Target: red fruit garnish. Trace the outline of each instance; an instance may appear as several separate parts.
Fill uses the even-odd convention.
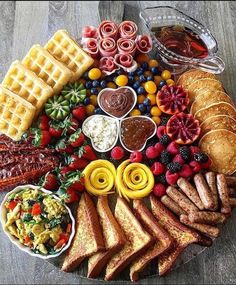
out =
[[[42,184],[42,187],[48,190],[54,191],[58,190],[59,186],[58,182],[57,177],[55,174],[51,173],[47,173],[44,178],[44,180]]]
[[[170,86],[166,85],[161,88],[161,90],[157,92],[156,100],[157,104],[160,109],[163,113],[170,114],[176,114],[185,110],[189,103],[189,99],[187,94],[183,89],[181,86],[172,85]]]
[[[181,172],[180,170],[179,175],[179,176],[185,178],[191,177],[193,175],[193,171],[191,167],[189,165],[185,164],[182,166]]]
[[[168,150],[171,154],[176,155],[179,153],[179,145],[175,142],[171,142],[167,147],[167,152]]]
[[[34,138],[33,142],[36,146],[43,147],[47,145],[51,142],[52,137],[48,130],[41,130],[37,129],[35,130],[34,131]]]
[[[124,156],[125,153],[123,148],[119,146],[117,146],[113,148],[111,152],[111,157],[115,160],[121,160]]]
[[[168,170],[167,169],[166,176],[166,180],[169,185],[175,185],[179,177],[179,174],[177,173],[172,173]]]
[[[81,130],[82,129],[78,129],[77,131],[70,135],[69,139],[68,140],[69,144],[73,147],[77,147],[82,146],[85,140],[85,137]]]
[[[185,162],[180,154],[179,154],[175,155],[175,156],[172,161],[175,162],[177,162],[181,164],[181,165],[185,164]]]
[[[65,167],[60,168],[59,173],[62,178],[65,178],[67,174],[73,171],[73,169],[68,166],[63,166]]]
[[[200,148],[196,146],[190,146],[190,150],[192,158],[193,159],[194,154],[201,152]]]
[[[81,158],[76,154],[72,154],[68,159],[68,166],[72,169],[76,170],[80,169],[84,169],[89,163],[89,161],[83,158]]]
[[[157,157],[160,153],[154,146],[151,146],[147,148],[145,153],[147,158],[149,159],[153,159]]]
[[[82,146],[80,150],[78,150],[82,152],[82,157],[91,161],[94,160],[98,159],[97,158],[97,156],[95,152],[91,146],[89,145],[84,145],[86,146]]]
[[[154,175],[159,175],[163,173],[164,173],[165,169],[165,167],[162,163],[158,162],[153,162],[155,163],[151,166],[151,170]]]
[[[130,160],[132,163],[137,162],[139,162],[137,163],[141,162],[143,157],[142,152],[138,151],[135,151],[131,153],[130,156]]]
[[[71,189],[69,189],[66,191],[67,197],[65,200],[65,203],[69,203],[68,204],[73,202],[75,201],[79,201],[79,197],[77,193],[73,190]]]
[[[80,125],[77,119],[69,117],[68,119],[64,120],[64,122],[65,132],[70,135],[76,132]]]
[[[207,169],[211,166],[212,162],[210,158],[209,158],[207,162],[203,163],[200,163],[201,167],[201,168],[206,169]]]
[[[172,140],[179,144],[190,144],[194,142],[198,137],[200,133],[201,130],[199,125],[199,121],[195,119],[194,118],[191,114],[180,113],[171,117],[167,123],[166,127],[167,133]]]
[[[79,106],[75,108],[72,111],[72,115],[77,119],[80,121],[84,121],[86,117],[86,110],[84,106]]]
[[[191,167],[194,173],[196,173],[200,172],[202,167],[201,167],[200,163],[199,163],[196,161],[191,161],[189,164]]]
[[[50,118],[45,114],[44,114],[40,116],[38,120],[39,124],[39,129],[44,130],[49,130],[49,124]]]
[[[161,197],[165,195],[166,193],[166,188],[163,184],[159,183],[157,184],[155,184],[153,190],[154,195],[158,197]]]
[[[166,135],[166,126],[159,126],[157,129],[157,137],[159,138],[163,136],[165,133]]]
[[[58,152],[63,153],[65,153],[72,154],[73,152],[74,151],[72,146],[68,145],[66,141],[64,140],[66,139],[62,139],[60,140],[59,140],[55,146],[55,148]]]

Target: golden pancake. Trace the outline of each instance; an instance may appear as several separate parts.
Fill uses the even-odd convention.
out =
[[[192,69],[183,73],[179,78],[177,82],[177,85],[182,85],[182,86],[185,90],[190,84],[198,79],[205,78],[209,78],[216,79],[216,76],[214,74],[210,73],[197,69]]]
[[[213,130],[222,129],[228,130],[232,132],[236,133],[236,119],[235,121],[232,117],[225,115],[216,115],[218,116],[214,116],[210,117],[204,121],[202,122],[200,126],[201,130],[200,136],[202,136],[206,134],[208,132]]]
[[[201,88],[206,87],[211,90],[217,90],[225,92],[224,91],[223,87],[221,83],[221,82],[215,79],[203,78],[195,81],[190,84],[187,89],[189,98],[190,99],[190,103],[192,103],[199,94],[197,91],[197,90]]]
[[[194,116],[195,119],[199,120],[200,123],[206,120],[207,118],[218,115],[227,115],[235,119],[236,121],[236,111],[234,107],[230,104],[225,102],[221,102],[213,104],[205,108],[203,108],[196,112]]]
[[[202,137],[199,143],[200,148],[204,152],[210,157],[212,161],[211,170],[221,173],[230,175],[234,173],[236,169],[236,134],[230,131],[226,130],[218,129],[220,130],[214,130],[207,133]]]
[[[203,108],[207,107],[212,104],[221,102],[225,102],[233,105],[233,103],[230,97],[225,93],[221,91],[210,90],[208,89],[202,93],[197,96],[192,104],[190,111],[190,113],[194,115],[197,111]]]

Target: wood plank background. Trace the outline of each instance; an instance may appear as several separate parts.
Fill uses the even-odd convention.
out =
[[[0,81],[2,79],[12,61],[23,57],[32,45],[36,43],[44,44],[55,31],[61,28],[65,28],[73,35],[78,38],[84,25],[98,25],[99,21],[98,6],[98,1],[1,1],[0,6]],[[219,45],[219,52],[226,64],[225,72],[221,76],[222,80],[227,91],[235,101],[236,97],[236,63],[235,59],[236,51],[236,2],[231,1],[126,1],[124,18],[136,21],[142,31],[144,27],[138,17],[139,10],[147,6],[164,5],[170,5],[181,9],[207,26],[214,33]],[[213,246],[190,262],[171,273],[167,278],[152,278],[140,281],[139,284],[236,284],[236,248],[235,229],[236,217],[235,213],[225,226],[221,237],[216,240]],[[75,274],[65,274],[49,263],[29,256],[16,249],[3,234],[0,228],[0,284],[103,284],[101,283],[78,278]],[[117,1],[112,1],[115,9]],[[4,192],[0,196],[1,202]],[[116,281],[110,284],[119,284]],[[124,284],[128,282],[118,282]]]

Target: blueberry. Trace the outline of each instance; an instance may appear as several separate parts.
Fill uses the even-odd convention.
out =
[[[85,88],[87,89],[91,89],[92,87],[92,81],[86,81],[85,84]]]
[[[153,106],[150,105],[146,106],[147,113],[148,112],[150,112],[152,107]]]
[[[117,75],[119,75],[123,74],[123,70],[122,69],[118,69],[116,72]]]
[[[86,72],[83,74],[83,78],[87,80],[89,79],[88,74],[88,72]]]
[[[107,84],[106,80],[102,80],[100,83],[101,88],[106,88]]]
[[[102,109],[98,107],[98,108],[95,109],[94,113],[97,114],[102,114]]]
[[[145,79],[148,81],[153,81],[153,76],[149,76]]]
[[[146,106],[143,104],[139,104],[138,106],[139,110],[143,113],[146,112]]]
[[[145,82],[146,80],[145,76],[144,75],[140,75],[139,78],[140,83],[141,82]]]
[[[144,116],[151,117],[151,114],[149,113],[145,113]]]
[[[96,95],[98,94],[98,92],[97,88],[92,88],[91,90],[91,94]]]
[[[133,84],[134,82],[134,76],[130,75],[128,75],[129,84]]]
[[[88,105],[90,102],[90,98],[88,97],[86,97],[83,102],[84,105]]]
[[[135,90],[139,88],[140,86],[140,84],[137,80],[133,85],[133,87]]]
[[[112,82],[113,80],[112,76],[107,76],[106,79],[107,82]]]
[[[99,87],[100,86],[100,82],[97,80],[95,80],[92,82],[92,86],[95,87]]]
[[[159,84],[159,88],[160,86],[161,88],[166,85],[166,81],[165,80],[161,80]]]
[[[144,87],[140,86],[137,90],[138,95],[139,94],[141,94],[145,93],[145,91]]]
[[[157,75],[158,73],[158,68],[157,67],[153,67],[152,66],[151,71],[153,75]]]
[[[145,106],[150,106],[150,100],[147,98],[146,98],[143,103]]]
[[[148,63],[147,62],[143,62],[141,65],[141,67],[143,70],[147,70],[148,68]]]
[[[134,72],[128,72],[128,76],[134,76]]]
[[[136,74],[139,76],[143,74],[144,70],[142,68],[138,68],[136,71]]]

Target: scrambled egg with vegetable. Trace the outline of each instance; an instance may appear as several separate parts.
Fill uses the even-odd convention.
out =
[[[29,247],[33,252],[45,255],[53,255],[62,249],[68,241],[71,229],[71,221],[67,210],[61,201],[57,200],[53,196],[38,190],[27,188],[9,196],[4,206],[7,208],[7,221],[5,225],[6,229],[10,232],[10,234],[18,238],[21,243]]]

